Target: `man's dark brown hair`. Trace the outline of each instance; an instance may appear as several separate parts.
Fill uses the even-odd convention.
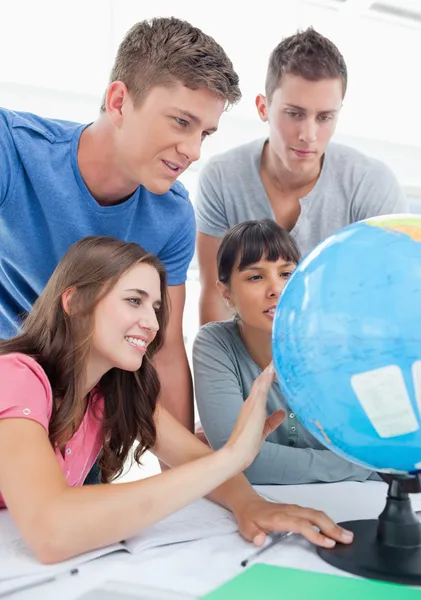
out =
[[[347,68],[344,58],[333,42],[316,31],[311,27],[304,30],[282,40],[270,55],[265,85],[265,94],[270,103],[274,92],[280,85],[283,75],[290,74],[299,76],[310,81],[319,81],[323,79],[330,79],[341,78],[343,86],[343,96],[345,96],[347,84]]]

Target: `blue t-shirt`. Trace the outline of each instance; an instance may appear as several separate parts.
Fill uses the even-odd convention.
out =
[[[140,186],[129,199],[117,205],[100,206],[89,191],[78,168],[77,153],[80,136],[86,125],[63,121],[47,119],[28,113],[20,113],[0,109],[0,339],[6,339],[15,334],[22,315],[28,312],[61,258],[74,242],[87,235],[106,235],[137,243],[160,258],[166,267],[169,285],[183,284],[194,251],[195,237],[195,224],[194,211],[184,186],[178,181],[166,194],[156,195]]]

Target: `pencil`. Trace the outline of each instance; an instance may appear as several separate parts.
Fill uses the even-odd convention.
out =
[[[277,544],[283,540],[293,535],[293,532],[282,532],[280,533],[276,533],[271,535],[271,540],[269,543],[258,550],[246,559],[241,562],[241,566],[244,567],[252,560]]]

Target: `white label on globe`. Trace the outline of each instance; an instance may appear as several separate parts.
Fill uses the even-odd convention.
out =
[[[418,360],[413,363],[412,368],[412,374],[415,391],[415,394],[418,407],[418,411],[421,416],[421,361]]]
[[[393,437],[410,433],[419,429],[419,425],[410,400],[401,370],[397,365],[391,365],[377,369],[356,374],[351,377],[351,384],[363,409],[380,437],[385,438]]]

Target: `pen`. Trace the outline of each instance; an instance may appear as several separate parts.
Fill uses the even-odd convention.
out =
[[[14,588],[8,590],[4,592],[0,592],[0,598],[8,597],[16,593],[27,589],[31,589],[38,586],[52,582],[59,581],[62,577],[75,575],[79,572],[77,568],[73,568],[69,571],[63,572],[56,575],[45,577],[28,583],[24,583]]]
[[[258,550],[246,559],[241,562],[241,566],[244,567],[252,560],[283,540],[294,534],[290,531],[288,532],[284,532],[273,534],[271,536],[271,540],[269,543]]]

